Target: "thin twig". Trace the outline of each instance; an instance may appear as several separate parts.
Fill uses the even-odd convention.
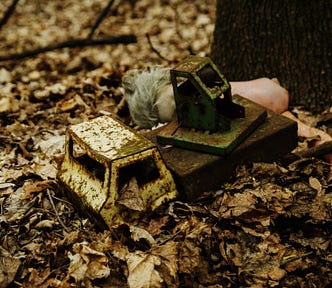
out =
[[[55,196],[53,196],[53,198],[59,201],[64,203],[73,207],[73,204],[70,202]]]
[[[123,43],[123,44],[136,43],[137,39],[135,35],[130,34],[126,35],[121,35],[108,37],[97,39],[73,39],[62,42],[56,44],[38,48],[31,50],[25,51],[21,53],[15,53],[7,55],[0,56],[0,62],[10,60],[22,59],[38,55],[38,54],[64,48],[75,48],[88,46],[92,46],[112,44],[116,44]]]
[[[146,37],[148,41],[149,45],[153,52],[154,52],[163,60],[165,60],[169,62],[172,62],[172,60],[168,59],[162,55],[161,54],[152,44],[150,37],[151,36],[147,33],[146,32]]]
[[[152,250],[154,248],[159,247],[163,245],[169,241],[173,239],[183,231],[179,230],[162,241],[158,243],[156,243],[153,247],[152,246],[150,250]]]
[[[91,39],[95,31],[99,26],[103,19],[105,18],[109,11],[114,1],[115,0],[110,0],[106,7],[104,8],[102,12],[99,16],[92,28],[88,36],[88,39]]]
[[[54,209],[55,214],[59,222],[66,232],[69,232],[68,228],[65,225],[61,219],[57,211],[51,195],[49,191],[49,189],[46,189],[47,194],[53,209]]]
[[[18,4],[19,0],[13,0],[11,4],[8,8],[4,14],[3,18],[0,21],[0,29],[7,23],[10,17],[13,13],[17,4]]]
[[[286,257],[285,258],[280,265],[283,266],[291,262],[308,256],[314,253],[311,250],[310,252],[302,254],[303,255],[293,255]]]

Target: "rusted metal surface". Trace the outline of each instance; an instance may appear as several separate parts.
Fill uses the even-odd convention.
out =
[[[101,222],[100,225],[112,226],[124,222],[132,222],[143,214],[155,209],[164,202],[177,197],[176,185],[170,172],[166,167],[155,144],[148,140],[144,136],[137,134],[113,118],[107,116],[103,116],[92,120],[69,127],[66,133],[65,155],[58,174],[59,181],[68,192],[71,199],[78,204],[82,211]],[[142,205],[138,208],[130,199],[122,199],[121,205],[119,200],[123,195],[123,188],[134,178],[137,184],[134,191],[127,190],[128,195],[134,195],[137,201],[141,201]]]
[[[125,128],[123,124],[107,116],[101,116],[89,121],[74,125],[68,128],[68,133],[89,153],[94,155],[94,157],[103,157],[107,161],[120,158],[152,148],[155,145],[142,136],[129,129]]]
[[[297,146],[297,125],[294,121],[273,112],[269,111],[266,121],[255,130],[240,144],[230,154],[223,156],[183,149],[172,146],[166,146],[160,145],[160,150],[163,158],[168,168],[170,169],[177,184],[180,195],[186,200],[191,201],[198,197],[204,192],[219,189],[223,183],[229,181],[234,174],[236,167],[242,163],[257,161],[265,161],[269,162],[274,161],[288,153]],[[164,129],[163,127],[158,130],[151,132],[146,136],[156,142],[156,135]]]
[[[161,131],[157,137],[158,142],[161,144],[171,144],[182,148],[201,151],[219,155],[225,155],[229,153],[247,137],[255,129],[265,121],[267,113],[264,108],[246,99],[239,96],[234,96],[234,102],[238,103],[246,109],[246,117],[233,119],[230,123],[230,129],[227,131],[220,131],[212,133],[208,131],[196,130],[191,129],[179,126],[178,122],[176,121],[169,124]]]
[[[190,56],[170,71],[176,105],[177,120],[170,124],[158,135],[157,139],[160,144],[171,144],[182,148],[195,150],[220,155],[224,155],[229,153],[238,145],[256,128],[265,120],[267,114],[264,108],[239,96],[233,98],[231,92],[231,88],[227,80],[220,72],[212,61],[206,57]]]
[[[232,102],[232,97],[230,85],[224,76],[220,72],[213,62],[207,57],[190,56],[170,71],[176,105],[177,119],[181,127],[191,128],[210,131],[211,132],[230,130],[230,118],[240,118],[245,116],[245,108],[240,105]]]

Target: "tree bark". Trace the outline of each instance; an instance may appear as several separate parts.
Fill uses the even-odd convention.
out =
[[[332,49],[332,15],[332,0],[263,0],[259,1],[251,0],[217,0],[217,17],[211,56],[226,78],[233,81],[240,80],[248,80],[261,77],[277,77],[282,85],[290,92],[290,105],[303,105],[312,112],[316,113],[328,108],[332,105],[331,93],[332,79],[331,69]]]

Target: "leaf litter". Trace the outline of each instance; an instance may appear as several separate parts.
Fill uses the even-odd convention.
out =
[[[176,201],[163,205],[152,215],[141,220],[137,226],[124,224],[110,230],[101,231],[72,205],[56,182],[57,166],[63,154],[64,134],[66,126],[109,113],[130,125],[128,110],[123,102],[122,74],[129,69],[158,64],[170,65],[191,53],[207,55],[211,44],[215,11],[215,1],[185,3],[181,1],[142,1],[116,1],[110,14],[98,29],[99,35],[133,32],[138,38],[137,44],[65,49],[49,52],[25,59],[2,62],[0,69],[0,172],[0,287],[265,287],[328,287],[332,278],[331,219],[332,207],[330,164],[319,158],[303,158],[284,166],[279,163],[259,163],[238,167],[236,176],[218,190],[205,193],[200,199],[191,203]],[[1,30],[0,55],[16,52],[81,35],[87,35],[98,13],[102,11],[106,1],[42,1],[22,1],[6,25]],[[147,32],[155,48],[171,62],[161,59],[152,52],[145,36]],[[11,4],[9,0],[0,2],[0,14]]]

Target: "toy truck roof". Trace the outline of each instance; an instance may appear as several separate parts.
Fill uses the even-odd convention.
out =
[[[93,155],[97,158],[102,157],[101,162],[106,161],[110,161],[121,158],[153,148],[155,145],[143,136],[135,133],[127,128],[124,129],[124,125],[109,116],[102,116],[92,120],[70,126],[66,132],[75,140],[75,142],[87,151],[91,155]]]
[[[175,98],[180,98],[178,90],[180,86],[189,80],[196,90],[200,92],[203,97],[207,97],[213,99],[219,97],[221,93],[226,93],[225,97],[231,97],[230,86],[227,80],[220,72],[216,66],[209,57],[205,57],[193,56],[191,55],[184,60],[173,69],[171,69],[171,78],[174,90]],[[217,85],[219,89],[210,89]],[[188,87],[183,88],[188,90]]]

